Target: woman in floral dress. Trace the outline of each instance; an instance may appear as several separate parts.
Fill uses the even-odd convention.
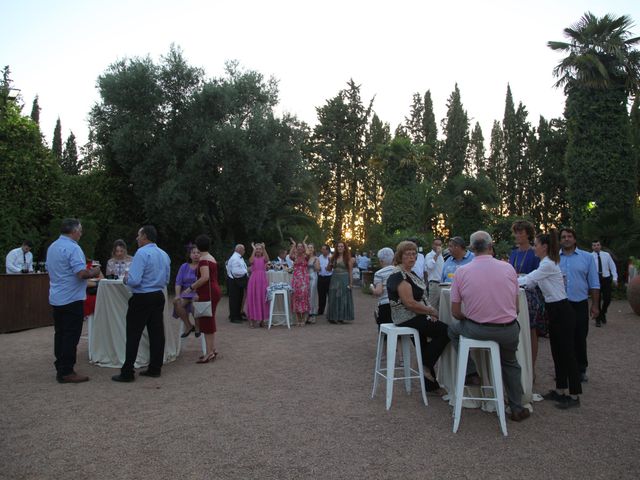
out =
[[[293,310],[296,316],[296,326],[304,326],[307,320],[310,309],[309,293],[310,289],[310,285],[308,269],[308,257],[306,254],[305,236],[305,241],[296,243],[292,238],[291,242],[290,257],[294,262],[292,283],[293,295]]]

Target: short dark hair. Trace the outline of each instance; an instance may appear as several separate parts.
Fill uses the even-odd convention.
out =
[[[571,234],[577,242],[577,237],[576,232],[573,228],[567,227],[563,227],[560,229],[559,236],[562,236],[563,232],[567,232]]]
[[[25,239],[22,243],[23,246],[26,246],[31,249],[33,248],[33,242],[30,240]]]
[[[451,242],[457,245],[462,248],[466,248],[467,245],[465,241],[462,237],[458,236],[456,236],[449,239],[450,244]]]
[[[535,230],[534,226],[531,222],[524,220],[516,220],[512,225],[512,231],[514,232],[525,231],[530,242],[534,240]]]
[[[201,251],[208,252],[210,248],[211,244],[211,240],[210,237],[205,234],[202,234],[195,238],[195,246]]]
[[[602,242],[598,239],[594,239],[593,241],[592,239],[592,243],[600,243]]]
[[[75,218],[67,218],[63,220],[61,224],[60,231],[63,234],[68,234],[72,233],[79,228],[80,224],[80,220]]]
[[[152,225],[145,225],[140,228],[150,242],[155,243],[157,243],[158,234],[156,228]]]

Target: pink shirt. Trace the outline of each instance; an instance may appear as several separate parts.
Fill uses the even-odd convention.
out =
[[[516,271],[509,263],[500,261],[489,255],[478,255],[468,264],[458,268],[452,284],[450,298],[453,303],[464,303],[464,316],[478,323],[508,323],[517,318],[518,283]]]

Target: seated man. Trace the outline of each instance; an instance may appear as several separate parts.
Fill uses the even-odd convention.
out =
[[[451,304],[453,317],[461,321],[448,326],[448,335],[457,349],[460,336],[480,340],[492,340],[499,344],[502,371],[513,422],[529,418],[529,411],[521,405],[523,391],[521,380],[521,368],[516,358],[520,328],[517,322],[518,304],[518,287],[517,274],[511,265],[493,258],[492,238],[487,232],[479,231],[471,235],[471,246],[477,256],[469,264],[458,268],[451,289]],[[465,306],[465,314],[462,313],[462,302]]]
[[[444,261],[441,277],[441,283],[451,283],[455,275],[457,269],[461,266],[471,262],[474,257],[474,254],[466,249],[466,245],[465,240],[461,237],[457,236],[451,238],[448,243],[450,256]]]

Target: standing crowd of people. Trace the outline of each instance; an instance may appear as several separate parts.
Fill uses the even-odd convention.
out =
[[[392,323],[418,329],[427,389],[438,394],[446,394],[438,383],[436,365],[449,341],[456,347],[460,336],[495,341],[500,345],[501,363],[512,419],[519,422],[530,415],[522,405],[521,368],[516,358],[521,325],[517,323],[519,287],[525,288],[534,368],[537,354],[538,332],[548,332],[555,371],[555,388],[542,396],[562,409],[579,407],[583,384],[588,381],[587,336],[591,317],[599,328],[607,322],[606,313],[611,300],[611,286],[617,282],[617,270],[609,253],[603,251],[599,241],[593,241],[591,254],[577,248],[577,233],[569,227],[536,234],[532,224],[520,220],[511,226],[516,244],[507,262],[495,258],[493,240],[486,231],[472,233],[469,247],[461,236],[450,237],[446,252],[441,239],[436,238],[425,256],[413,241],[402,241],[395,249],[383,248],[376,254],[381,267],[374,274],[373,293],[378,296],[377,324]],[[276,260],[270,261],[264,243],[253,243],[247,265],[244,245],[238,243],[225,266],[229,296],[230,322],[237,323],[247,320],[256,329],[268,319],[268,270],[285,269],[291,273],[292,307],[298,326],[312,324],[322,314],[330,324],[349,323],[355,319],[352,291],[355,268],[369,270],[371,259],[364,253],[355,262],[346,243],[337,241],[333,252],[323,243],[318,255],[306,239],[297,242],[292,238],[289,252],[280,252]],[[148,328],[151,360],[139,376],[161,377],[165,339],[163,320],[165,289],[169,282],[170,259],[157,245],[157,229],[147,224],[138,230],[136,255],[129,257],[125,241],[116,240],[106,271],[108,278],[120,278],[131,291],[126,319],[126,357],[119,374],[112,377],[115,382],[135,381],[134,366],[143,329]],[[59,383],[87,382],[88,377],[75,372],[76,350],[85,314],[88,282],[103,278],[99,265],[87,261],[78,243],[83,227],[77,219],[63,220],[59,237],[47,250],[47,266],[50,277],[50,303],[53,307],[55,366]],[[215,360],[216,307],[221,297],[216,259],[211,255],[211,239],[201,234],[188,249],[188,260],[178,270],[175,282],[174,317],[184,323],[182,337],[204,335],[206,349],[196,363],[208,363]],[[440,288],[450,286],[451,313],[459,322],[448,325],[439,320]],[[7,257],[7,270],[22,255],[21,272],[31,246],[26,242]]]

